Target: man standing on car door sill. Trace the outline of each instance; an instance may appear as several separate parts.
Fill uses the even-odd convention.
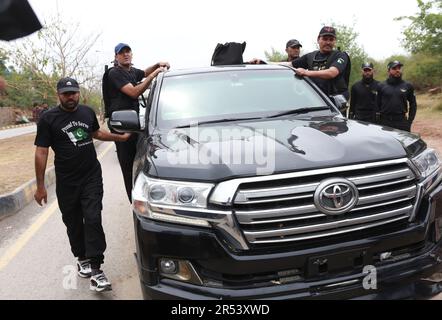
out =
[[[93,138],[104,141],[125,141],[129,138],[130,134],[119,135],[100,130],[99,124],[94,111],[90,107],[79,104],[80,90],[77,80],[70,78],[64,78],[57,83],[57,94],[60,102],[59,106],[43,113],[37,127],[35,162],[37,188],[34,197],[39,206],[47,202],[47,193],[44,180],[49,147],[53,149],[55,154],[56,190],[57,198],[63,221],[66,226],[72,252],[77,259],[78,275],[83,278],[90,278],[90,289],[98,292],[111,290],[111,285],[100,267],[104,260],[104,252],[106,248],[106,243],[101,218],[103,191],[102,173],[93,142]]]
[[[335,28],[330,26],[324,26],[320,31],[317,40],[319,46],[319,50],[308,53],[299,58],[289,62],[280,62],[279,64],[295,68],[297,75],[311,77],[313,81],[327,96],[342,95],[348,100],[349,96],[348,83],[346,78],[349,74],[351,65],[349,56],[344,52],[334,49],[336,45],[337,37]],[[259,59],[254,59],[248,63],[255,64],[259,64],[263,61]]]
[[[109,70],[109,95],[111,102],[111,112],[122,110],[133,110],[139,113],[139,103],[138,99],[149,87],[152,82],[158,74],[170,68],[169,62],[160,62],[144,70],[137,69],[132,66],[132,62],[133,56],[131,47],[124,43],[119,43],[115,48],[115,67]],[[132,168],[136,153],[136,146],[138,137],[137,134],[132,134],[131,138],[126,142],[116,142],[117,154],[122,172],[125,186],[129,201],[131,201],[132,183]],[[146,79],[140,83],[143,78]]]

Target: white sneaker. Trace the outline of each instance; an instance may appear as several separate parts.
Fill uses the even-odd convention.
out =
[[[113,290],[111,284],[108,280],[103,271],[101,273],[91,277],[90,282],[90,290],[100,292]]]
[[[77,261],[77,265],[78,275],[83,278],[90,278],[92,274],[91,263],[90,265],[90,260],[85,260],[81,261]]]

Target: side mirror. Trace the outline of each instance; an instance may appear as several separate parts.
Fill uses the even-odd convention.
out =
[[[342,95],[336,95],[332,97],[336,106],[343,115],[346,116],[347,110],[348,109],[347,102],[348,102],[346,98]]]
[[[116,111],[112,113],[109,123],[110,125],[115,131],[123,133],[128,132],[140,132],[141,128],[138,113],[133,110],[126,110],[122,111]]]

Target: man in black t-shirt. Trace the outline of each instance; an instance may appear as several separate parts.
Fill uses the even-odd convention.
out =
[[[115,67],[110,69],[108,79],[110,86],[109,96],[111,103],[111,112],[122,110],[135,110],[138,114],[139,110],[139,104],[138,100],[139,96],[145,92],[158,74],[165,71],[171,67],[168,62],[160,62],[150,67],[143,71],[132,66],[132,51],[130,46],[124,43],[119,43],[115,48]],[[137,135],[133,134],[127,142],[116,142],[117,153],[124,180],[125,186],[129,201],[131,201],[132,181],[132,168],[136,153]]]
[[[350,64],[348,55],[344,52],[334,50],[336,43],[336,30],[332,27],[326,26],[321,29],[317,39],[319,50],[308,53],[299,58],[289,62],[281,62],[277,64],[293,67],[298,75],[310,77],[313,81],[327,96],[342,95],[348,100],[349,94],[347,80],[345,79],[347,68]],[[251,64],[259,64],[264,62],[259,59],[254,59],[249,62]]]
[[[35,162],[37,188],[34,197],[39,206],[47,202],[47,192],[45,186],[45,171],[47,163],[49,146],[55,153],[56,190],[57,198],[63,221],[66,226],[72,252],[77,259],[78,275],[84,278],[91,278],[90,290],[103,291],[111,290],[111,285],[100,268],[104,260],[104,252],[106,248],[106,242],[101,220],[101,216],[103,192],[102,173],[93,142],[93,138],[104,141],[126,141],[131,134],[117,135],[101,130],[94,111],[89,107],[79,104],[80,89],[77,81],[71,78],[64,78],[57,83],[57,92],[60,102],[59,106],[43,113],[37,127]]]
[[[296,69],[297,74],[310,77],[327,96],[341,94],[345,96],[348,101],[349,96],[348,86],[344,78],[344,74],[346,70],[349,60],[348,56],[344,52],[336,51],[334,49],[336,45],[336,31],[334,27],[325,26],[320,31],[317,41],[319,46],[319,50],[307,54],[292,62],[292,66]]]
[[[361,68],[362,70],[362,80],[355,83],[351,89],[351,98],[349,114],[349,118],[376,124],[376,112],[377,108],[376,103],[379,86],[379,82],[374,79],[374,67],[372,63],[367,62],[362,64]]]

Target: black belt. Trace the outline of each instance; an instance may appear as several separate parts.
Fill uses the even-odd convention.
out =
[[[380,116],[381,120],[398,121],[402,121],[407,120],[405,114],[381,114]]]

